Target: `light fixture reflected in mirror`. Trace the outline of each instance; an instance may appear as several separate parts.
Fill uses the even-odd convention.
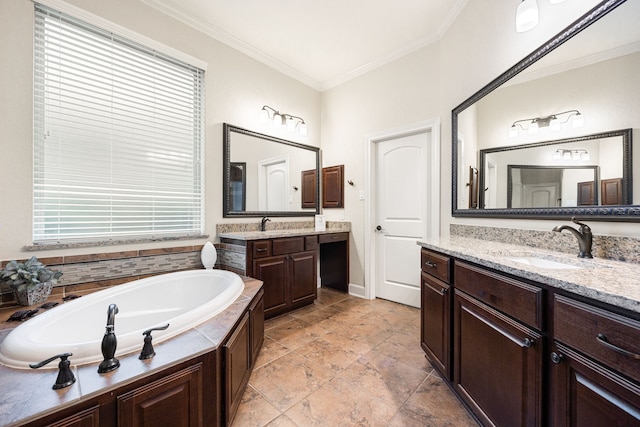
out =
[[[540,128],[549,128],[550,131],[556,131],[560,130],[562,125],[571,121],[571,126],[575,129],[584,126],[584,116],[577,110],[570,110],[559,113],[555,113],[545,117],[540,117],[517,120],[511,126],[509,130],[509,138],[516,138],[521,132],[525,132],[531,135],[536,135]]]
[[[301,117],[285,113],[281,113],[277,110],[265,104],[260,111],[259,120],[261,124],[267,124],[270,122],[273,127],[277,129],[285,126],[289,132],[295,132],[297,129],[300,136],[307,136],[308,132],[307,124],[305,122]]]
[[[578,161],[580,160],[585,161],[589,161],[590,157],[589,152],[585,149],[557,149],[553,155],[553,160],[569,160]]]
[[[539,16],[537,4],[536,0],[523,0],[518,6],[516,14],[516,32],[524,32],[528,31],[532,29],[538,24]]]

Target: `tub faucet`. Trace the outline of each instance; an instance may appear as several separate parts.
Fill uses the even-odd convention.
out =
[[[266,217],[266,216],[262,218],[261,223],[261,231],[266,231],[266,223],[272,220]]]
[[[100,364],[98,368],[98,373],[105,373],[116,369],[120,366],[120,362],[115,356],[117,345],[117,339],[114,331],[115,327],[115,316],[119,311],[119,310],[116,304],[110,304],[107,311],[107,320],[106,331],[102,341],[101,348],[104,360]]]
[[[571,232],[577,238],[579,246],[579,252],[578,257],[583,258],[593,258],[591,253],[592,247],[592,233],[590,227],[585,224],[581,223],[574,217],[571,218],[571,221],[580,226],[578,230],[572,227],[567,225],[557,226],[552,229],[552,231],[557,232],[562,232],[563,230],[567,230]]]

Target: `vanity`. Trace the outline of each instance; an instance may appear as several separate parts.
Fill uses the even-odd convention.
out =
[[[634,264],[599,259],[581,260],[574,255],[457,236],[421,242],[421,344],[429,360],[474,415],[484,426],[560,426],[587,425],[591,426],[636,425],[640,422],[640,291],[638,287],[639,267]]]
[[[313,303],[317,297],[318,278],[322,285],[343,292],[348,292],[349,274],[349,223],[340,223],[338,227],[317,232],[312,229],[299,229],[218,233],[217,237],[223,245],[234,246],[239,258],[239,264],[244,268],[241,274],[261,280],[264,284],[264,308],[265,318],[273,317]]]

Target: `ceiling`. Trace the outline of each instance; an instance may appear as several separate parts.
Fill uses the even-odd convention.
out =
[[[280,71],[318,90],[328,89],[438,40],[446,31],[468,0],[319,0],[142,0],[147,4]]]

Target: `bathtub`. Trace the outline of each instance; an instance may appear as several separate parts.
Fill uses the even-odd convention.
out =
[[[102,361],[101,344],[106,325],[108,306],[114,302],[120,311],[115,317],[115,331],[118,343],[116,357],[133,352],[140,352],[143,344],[143,331],[170,323],[168,330],[153,332],[153,343],[156,344],[179,334],[225,310],[244,290],[244,281],[236,274],[228,271],[203,269],[164,274],[127,283],[96,292],[57,306],[21,324],[8,334],[0,346],[0,363],[15,368],[29,368],[28,364],[38,362],[61,353],[72,352],[70,359],[72,365],[83,365]],[[57,368],[57,362],[49,363],[48,368]]]

